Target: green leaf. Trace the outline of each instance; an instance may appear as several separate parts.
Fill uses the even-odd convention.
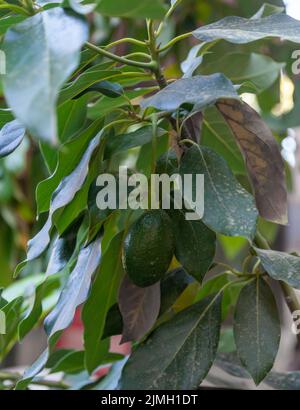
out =
[[[25,18],[24,16],[20,16],[14,15],[15,16],[10,16],[2,17],[0,20],[0,35],[2,35],[12,26],[22,22]]]
[[[38,214],[49,210],[52,195],[59,185],[62,179],[71,173],[79,164],[83,154],[94,136],[100,131],[102,122],[101,120],[98,120],[93,123],[77,137],[64,145],[62,147],[58,154],[58,164],[53,174],[48,178],[40,183],[39,184],[36,191],[36,199],[38,207]]]
[[[203,222],[214,231],[229,236],[241,236],[251,240],[254,236],[256,230],[257,214],[253,198],[237,181],[223,158],[207,147],[199,146],[192,146],[182,158],[179,172],[182,177],[186,174],[203,174],[205,182],[204,187],[204,211]],[[195,198],[195,191],[193,193]]]
[[[118,300],[120,311],[122,315],[123,321],[122,343],[141,340],[147,332],[149,332],[154,325],[158,317],[160,309],[160,284],[158,283],[146,288],[139,288],[131,282],[127,275],[124,278],[120,287]]]
[[[54,215],[57,210],[63,208],[73,200],[76,194],[81,188],[89,173],[89,162],[94,152],[98,147],[102,135],[101,131],[90,143],[80,162],[73,172],[62,180],[60,184],[53,194],[48,218],[41,230],[28,243],[27,260],[18,265],[16,270],[16,274],[20,271],[27,262],[35,259],[43,253],[47,248],[50,242],[50,234],[52,227],[52,220]]]
[[[221,319],[221,297],[219,295],[207,298],[174,316],[170,321],[164,323],[153,332],[148,339],[135,350],[125,365],[119,386],[121,390],[187,390],[197,389],[211,367],[215,358],[219,340]]]
[[[245,54],[247,53],[230,53],[232,54],[227,54],[216,60],[215,54],[209,55],[205,58],[199,70],[202,75],[209,75],[215,72],[216,67],[219,67],[223,74],[227,77],[234,83],[240,85],[246,82],[250,82],[253,87],[255,92],[258,93],[270,87],[276,80],[280,74],[281,70],[285,67],[285,63],[278,63],[271,58],[270,57],[255,53]]]
[[[87,100],[86,96],[82,96],[82,97],[75,100],[68,101],[60,106],[57,113],[58,117],[58,134],[60,142],[64,143],[68,140],[75,135],[79,134],[85,124],[87,112],[86,103],[87,105]]]
[[[76,97],[95,84],[102,81],[113,78],[122,72],[118,70],[110,70],[112,63],[102,63],[96,65],[89,68],[81,74],[72,82],[66,85],[61,91],[59,97],[58,104],[60,105],[69,100]]]
[[[6,323],[5,334],[0,334],[0,363],[4,359],[11,349],[16,342],[17,338],[18,325],[21,319],[21,309],[23,302],[23,297],[18,297],[1,308],[1,312],[5,315]]]
[[[114,0],[113,2],[109,0],[98,0],[97,11],[102,14],[110,16],[121,17],[140,18],[159,19],[163,18],[167,10],[162,1],[160,0],[143,0],[142,2],[139,0],[127,0],[126,2],[123,0]]]
[[[298,289],[300,289],[300,257],[292,255],[282,252],[270,250],[265,250],[254,248],[264,268],[270,276],[271,276],[276,280],[281,280]]]
[[[108,310],[105,325],[103,332],[102,339],[105,339],[109,337],[117,335],[121,335],[122,333],[123,324],[122,317],[119,307],[117,303],[116,303]]]
[[[146,126],[141,128],[140,128],[135,131],[125,134],[111,135],[107,140],[105,150],[104,159],[110,158],[112,156],[120,152],[128,150],[135,147],[142,146],[151,142],[153,137],[152,126]],[[164,130],[160,129],[158,131],[158,136],[160,136],[167,133]]]
[[[15,120],[4,125],[0,132],[0,157],[4,157],[10,154],[20,145],[24,138],[26,130],[20,123],[19,121]]]
[[[273,4],[267,3],[266,3],[262,5],[262,6],[252,17],[252,19],[255,19],[269,16],[273,14],[280,14],[284,12],[285,10],[285,8],[284,7],[280,7]]]
[[[107,250],[103,254],[100,268],[96,277],[89,297],[83,309],[82,315],[84,327],[85,362],[87,370],[91,373],[98,367],[105,353],[102,338],[105,327],[106,318],[109,310],[116,301],[118,289],[123,275],[123,270],[121,258],[122,250],[122,246],[124,233],[122,232],[113,238]]]
[[[172,209],[169,214],[172,220],[172,224],[175,240],[175,255],[177,259],[188,273],[201,283],[210,266],[214,258],[216,247],[216,234],[208,228],[201,220],[186,220],[185,211]]]
[[[81,48],[88,37],[88,29],[85,21],[78,17],[68,14],[62,8],[56,8],[37,14],[12,28],[6,33],[3,45],[3,49],[6,54],[7,64],[7,73],[3,78],[5,96],[9,105],[13,110],[16,116],[33,135],[47,141],[55,141],[57,136],[56,103],[60,87],[77,66],[79,62]]]
[[[258,277],[242,289],[236,308],[234,323],[234,332],[238,355],[243,365],[251,375],[254,381],[257,385],[265,378],[272,368],[279,348],[281,331],[277,308],[275,299],[269,286],[264,280]]]
[[[47,317],[45,321],[45,328],[49,338],[70,325],[75,315],[76,308],[86,300],[90,287],[92,275],[96,270],[100,262],[101,254],[100,240],[98,239],[80,251],[76,265],[63,289],[57,304],[50,314]]]
[[[239,99],[238,95],[232,83],[222,74],[214,74],[209,76],[197,76],[190,78],[183,78],[172,83],[162,90],[157,93],[153,96],[142,101],[141,105],[143,108],[152,107],[162,111],[175,111],[184,104],[189,104],[193,105],[195,111],[199,111],[208,106],[212,105],[220,99],[225,98]]]
[[[84,370],[84,351],[67,351],[65,355],[52,366],[51,367],[51,373],[57,373],[62,372],[71,374],[74,373],[78,373]],[[50,359],[51,361],[51,356]]]
[[[180,267],[169,272],[164,277],[161,282],[161,302],[160,315],[161,315],[168,311],[174,304],[180,296],[185,290],[189,285],[193,283],[193,278],[186,273],[184,269]]]
[[[255,196],[256,204],[261,216],[265,219],[280,224],[286,224],[288,220],[287,211],[287,196],[284,164],[279,147],[271,131],[261,118],[256,111],[246,104],[231,100],[224,100],[217,104],[218,108],[231,128],[236,138],[244,157],[249,176],[252,184]]]
[[[222,39],[232,43],[243,44],[269,37],[278,37],[281,39],[297,43],[300,43],[300,33],[299,35],[300,22],[285,14],[273,14],[263,18],[256,18],[248,19],[234,16],[226,17],[219,21],[199,28],[192,33],[199,40],[206,42]]]

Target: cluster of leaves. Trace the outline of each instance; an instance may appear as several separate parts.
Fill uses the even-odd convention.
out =
[[[271,59],[272,47],[282,51],[282,44],[268,37],[281,38],[292,43],[300,43],[300,23],[273,5],[264,5],[252,18],[228,17],[175,37],[171,17],[178,7],[179,15],[193,14],[195,2],[151,0],[103,0],[81,3],[76,0],[61,2],[23,0],[19,2],[1,2],[0,32],[3,37],[2,48],[6,57],[6,73],[2,78],[4,100],[0,113],[1,124],[0,155],[5,157],[25,149],[43,157],[45,178],[36,187],[37,233],[28,243],[26,260],[18,265],[16,271],[21,277],[1,292],[0,301],[1,318],[5,317],[6,329],[0,329],[0,360],[4,359],[17,340],[21,340],[42,320],[48,337],[48,347],[23,376],[2,374],[3,388],[25,389],[47,382],[39,375],[45,368],[50,373],[62,372],[66,375],[57,388],[132,389],[196,389],[206,377],[218,354],[222,323],[234,309],[234,334],[235,346],[240,362],[258,385],[272,369],[279,347],[281,330],[276,303],[270,284],[271,277],[280,284],[292,310],[300,310],[292,287],[300,288],[300,258],[296,255],[272,251],[258,229],[265,220],[278,224],[287,224],[287,201],[284,166],[278,143],[269,127],[257,112],[242,100],[241,95],[246,92],[256,94],[262,113],[277,132],[276,136],[296,119],[291,115],[275,122],[268,114],[278,101],[279,76],[285,65]],[[152,172],[190,174],[205,174],[205,211],[202,221],[187,221],[183,211],[170,210],[162,235],[156,220],[144,227],[138,240],[127,239],[148,212],[123,210],[101,211],[96,207],[97,188],[95,179],[102,172],[116,172],[121,164],[130,164],[132,169],[150,176]],[[223,244],[242,237],[248,252],[242,268],[225,266],[214,261],[217,240]],[[83,351],[55,350],[63,331],[72,323],[76,310],[81,304],[84,329],[84,347]],[[99,47],[94,44],[108,39],[115,30],[113,17],[128,18],[136,23],[134,37],[117,39]],[[129,358],[110,352],[110,337],[123,334],[123,341],[133,341],[133,352]],[[185,48],[191,38],[189,54],[181,59],[179,49],[173,71],[169,68],[163,71],[162,64],[182,40]],[[137,279],[154,268],[161,269],[162,262],[170,266],[147,287]],[[124,242],[128,254],[139,256],[132,273],[124,255]],[[108,376],[97,379],[97,368],[110,365]],[[290,376],[272,374],[269,378],[277,385]],[[221,272],[212,278],[206,275],[217,266]],[[260,53],[270,42],[269,55]],[[27,275],[38,268],[43,274]],[[168,238],[172,238],[172,247],[168,247]]]

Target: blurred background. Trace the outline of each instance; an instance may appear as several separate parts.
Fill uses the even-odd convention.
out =
[[[260,41],[246,45],[233,45],[222,41],[207,54],[198,70],[199,74],[208,74],[221,71],[235,82],[239,78],[243,83],[252,80],[255,85],[255,93],[246,88],[242,98],[259,112],[272,129],[281,147],[286,166],[289,189],[289,224],[285,227],[279,227],[269,223],[261,223],[261,230],[275,249],[285,251],[300,251],[300,78],[292,69],[295,62],[294,53],[297,48],[296,44],[273,40],[269,42]],[[33,284],[38,283],[45,270],[47,255],[23,270],[18,280],[12,284],[13,271],[18,262],[24,259],[27,242],[42,224],[44,220],[36,221],[35,189],[38,183],[49,176],[49,172],[45,167],[40,148],[28,139],[10,157],[0,160],[0,286],[9,296],[21,294],[31,299],[35,293]],[[178,35],[229,15],[252,17],[263,4],[261,0],[183,0],[184,7],[180,8],[161,36],[161,42],[166,43],[174,34]],[[27,366],[33,362],[46,345],[46,340],[42,327],[36,329],[20,344],[15,343],[15,338],[5,343],[5,355],[1,355],[4,341],[0,339],[0,368]],[[92,14],[88,16],[93,26],[93,41],[100,44],[110,42],[121,37],[143,37],[145,29],[144,23],[105,18]],[[277,371],[300,370],[300,350],[291,332],[291,320],[284,303],[278,294],[281,312],[286,328],[276,366]],[[218,260],[222,259],[238,267],[245,256],[247,243],[243,239],[219,237]],[[173,52],[163,56],[163,64],[167,78],[179,78],[182,74],[179,62],[187,58],[189,49],[198,42],[191,39],[177,45]],[[63,335],[59,347],[82,349],[82,327],[78,311],[74,323]],[[268,0],[271,4],[280,7],[286,6],[286,12],[293,17],[300,20],[300,0]],[[202,142],[213,147],[223,155],[225,148],[210,139],[210,129],[203,128]],[[224,352],[230,352],[233,343],[230,325],[221,338]],[[2,95],[0,103],[0,126],[5,122],[5,103]],[[127,45],[116,46],[115,53],[128,54]],[[243,175],[237,162],[233,167],[237,176],[243,180]],[[234,53],[239,55],[239,64],[229,56]],[[113,339],[114,350],[118,350],[118,339]],[[252,57],[247,59],[242,56],[245,51]],[[256,55],[268,57],[268,63]],[[129,346],[123,346],[123,353],[128,352]],[[51,294],[47,303],[51,304]],[[128,154],[134,156],[135,152]],[[131,47],[130,51],[136,51]]]

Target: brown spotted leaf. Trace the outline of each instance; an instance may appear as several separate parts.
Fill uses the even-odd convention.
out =
[[[245,160],[254,191],[257,206],[261,216],[267,220],[281,224],[287,224],[287,195],[285,183],[285,179],[284,164],[277,143],[273,136],[271,131],[256,112],[248,105],[235,100],[230,100],[226,99],[219,102],[217,107],[224,117],[231,129],[237,141]]]
[[[159,315],[160,307],[160,301],[161,297],[160,292],[160,284],[159,282],[149,287],[143,288],[138,287],[131,282],[126,275],[120,287],[119,296],[119,306],[123,320],[123,332],[122,343],[139,340],[151,329]]]

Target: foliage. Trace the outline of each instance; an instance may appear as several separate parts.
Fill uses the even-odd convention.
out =
[[[300,43],[300,23],[285,14],[279,0],[263,6],[260,1],[238,2],[235,10],[220,0],[198,2],[193,0],[137,0],[43,1],[1,1],[0,31],[7,70],[1,79],[0,140],[1,169],[0,192],[1,257],[0,294],[0,361],[35,327],[43,323],[48,339],[48,347],[24,375],[0,373],[3,388],[28,389],[48,381],[43,371],[64,373],[62,381],[48,387],[83,389],[197,389],[205,379],[213,364],[247,378],[250,373],[254,382],[299,389],[299,376],[271,373],[280,343],[280,321],[270,279],[278,281],[292,313],[300,308],[293,289],[300,287],[299,256],[271,250],[261,231],[276,232],[276,224],[287,224],[286,166],[282,158],[279,145],[289,127],[300,125],[297,111],[299,96],[295,93],[294,110],[275,118],[273,109],[280,103],[279,82],[282,71],[294,81],[289,60],[296,43]],[[116,173],[123,164],[130,165],[132,172],[154,173],[205,174],[205,209],[202,221],[185,220],[185,211],[101,210],[96,207],[97,177],[104,173]],[[55,347],[63,332],[72,322],[77,308],[81,308],[84,331],[83,351],[60,350]],[[233,360],[223,359],[219,352],[224,341],[225,319],[234,313],[234,348],[245,371]],[[131,341],[133,351],[129,358],[110,352],[110,336],[123,334],[122,342]],[[215,260],[217,243],[231,257],[243,250],[245,258],[242,264],[225,265]],[[256,110],[245,102],[245,92],[256,98]],[[105,365],[110,368],[108,375],[99,379],[96,370]],[[71,374],[77,374],[76,384],[72,384]],[[18,264],[14,277],[11,269]]]

